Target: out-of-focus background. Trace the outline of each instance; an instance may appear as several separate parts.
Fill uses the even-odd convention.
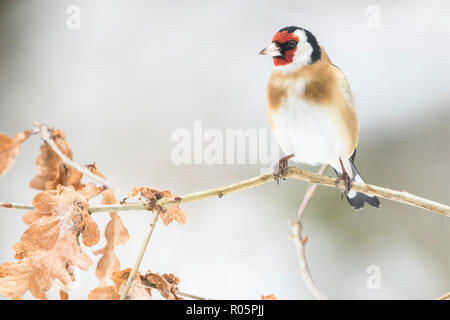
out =
[[[174,164],[170,157],[174,144],[170,136],[177,129],[193,130],[194,121],[201,121],[204,129],[268,129],[265,110],[265,87],[271,71],[271,60],[256,54],[269,43],[277,30],[288,25],[302,26],[313,32],[325,47],[333,62],[345,72],[354,91],[360,123],[360,138],[357,165],[368,182],[414,193],[446,204],[450,204],[450,72],[450,3],[446,1],[319,1],[182,1],[44,0],[40,1],[4,0],[0,2],[0,132],[11,136],[30,127],[35,119],[64,130],[74,152],[74,161],[84,164],[96,161],[99,168],[111,181],[125,189],[145,185],[182,194],[228,184],[260,174],[260,164]],[[285,181],[278,187],[273,183],[218,199],[211,199],[181,206],[188,212],[186,225],[157,226],[142,264],[142,271],[173,273],[181,279],[180,290],[215,299],[258,299],[263,294],[274,294],[280,299],[308,299],[312,297],[300,275],[288,221],[294,219],[307,185],[299,181]],[[371,207],[355,213],[335,189],[319,188],[306,212],[303,232],[309,236],[306,250],[313,277],[323,292],[333,299],[434,299],[450,290],[449,218],[383,199],[380,211]],[[27,187],[36,172],[35,159],[39,152],[40,139],[34,138],[25,143],[14,167],[0,179],[0,201],[30,203],[37,191]],[[126,245],[115,247],[123,268],[133,266],[151,217],[141,212],[120,214],[132,237]],[[14,260],[12,247],[25,229],[20,211],[0,209],[0,263]],[[84,299],[98,283],[93,267],[88,273],[80,272],[70,298]],[[368,266],[378,266],[381,273],[381,290],[367,288]],[[68,29],[67,21],[71,15],[67,10],[73,4],[80,9],[80,29]],[[95,218],[103,229],[110,216],[96,213]],[[102,248],[104,237],[96,248]]]

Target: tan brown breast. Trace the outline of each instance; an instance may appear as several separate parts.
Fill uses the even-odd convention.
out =
[[[358,124],[350,88],[344,74],[335,66],[331,62],[323,47],[321,59],[312,64],[302,66],[299,70],[289,73],[284,73],[277,71],[273,71],[269,80],[267,87],[267,103],[269,123],[274,128],[271,118],[271,113],[283,107],[285,99],[292,94],[298,95],[298,98],[310,102],[312,106],[331,108],[341,119],[337,121],[342,122],[343,130],[347,131],[350,141],[349,145],[356,146],[358,138]],[[303,83],[303,88],[296,89],[296,83]],[[353,148],[349,153],[353,153]]]

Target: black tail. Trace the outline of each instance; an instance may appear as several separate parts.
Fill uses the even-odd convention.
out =
[[[357,192],[353,190],[349,190],[351,191],[345,194],[347,199],[349,203],[354,209],[358,210],[363,208],[365,203],[367,203],[377,208],[381,206],[379,199],[375,196],[371,195],[367,195],[363,193]],[[353,162],[353,159],[349,159],[352,168],[353,176],[353,181],[359,183],[364,183],[362,178],[355,166]],[[339,173],[335,170],[336,174],[339,175]]]

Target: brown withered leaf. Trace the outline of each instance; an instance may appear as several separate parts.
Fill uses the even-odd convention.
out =
[[[152,298],[150,292],[142,283],[140,274],[137,272],[129,289],[127,299],[132,300],[149,300]],[[112,276],[112,279],[114,283],[114,286],[119,295],[123,292],[124,288],[132,270],[131,268],[130,268],[119,271],[115,271]]]
[[[111,219],[108,223],[105,229],[106,246],[93,252],[97,255],[101,254],[102,256],[97,264],[96,275],[100,282],[100,287],[105,287],[107,283],[107,279],[112,277],[113,271],[120,271],[120,262],[114,252],[114,246],[125,244],[129,239],[128,231],[123,224],[121,219],[117,212],[110,212]],[[109,189],[102,192],[102,204],[116,204],[117,202],[113,192]],[[99,171],[95,163],[87,166],[91,172],[104,179],[104,175]]]
[[[69,300],[69,293],[70,287],[67,286],[62,284],[60,281],[56,280],[53,284],[53,288],[59,293],[60,300]],[[68,272],[71,278],[71,281],[73,282],[75,281],[75,277],[73,273],[74,272],[74,268],[71,266],[67,268],[67,272]]]
[[[107,225],[105,229],[105,235],[107,242],[105,246],[101,249],[94,251],[95,255],[101,254],[103,255],[99,261],[97,265],[96,274],[100,282],[100,285],[106,285],[106,280],[111,277],[113,272],[120,270],[120,263],[117,257],[114,252],[114,246],[126,243],[129,239],[129,235],[127,230],[124,226],[120,218],[116,212],[112,212],[110,221]]]
[[[157,200],[161,199],[165,197],[173,197],[172,193],[169,191],[159,191],[159,190],[148,187],[134,187],[131,192],[130,191],[129,197],[134,197],[138,195],[139,194],[143,197],[149,200]]]
[[[96,162],[95,162],[91,164],[86,165],[88,166],[86,167],[94,174],[98,176],[103,179],[106,179],[106,177],[98,170]]]
[[[88,200],[95,197],[99,195],[104,191],[106,187],[99,187],[93,183],[88,183],[84,185],[83,185],[81,189],[78,190],[79,193],[84,196]]]
[[[169,224],[174,220],[178,222],[180,224],[185,224],[186,220],[185,216],[186,214],[177,204],[166,209],[163,209],[161,213],[160,212],[160,216],[165,226]]]
[[[146,187],[134,187],[130,193],[129,197],[134,197],[140,194],[143,197],[150,201],[150,206],[154,206],[154,209],[158,211],[163,222],[165,226],[169,224],[174,220],[181,224],[186,224],[186,213],[176,204],[167,208],[162,208],[156,205],[157,201],[164,198],[176,197],[169,191],[160,191],[152,188]]]
[[[127,229],[123,224],[121,219],[117,212],[110,212],[111,221],[107,226],[105,230],[105,238],[115,246],[118,245],[122,245],[128,242],[129,238],[129,234]],[[102,193],[103,198],[102,199],[102,204],[115,204],[116,202],[113,192],[109,189]]]
[[[0,295],[7,297],[12,296],[13,299],[22,299],[22,297],[25,293],[31,286],[30,281],[31,275],[34,269],[29,260],[22,260],[18,262],[7,262],[0,265]]]
[[[49,192],[42,192],[36,195],[31,204],[37,209],[25,214],[24,219],[30,226],[22,237],[28,241],[27,234],[36,236],[37,240],[42,239],[42,242],[48,243],[52,248],[55,245],[49,239],[45,239],[45,235],[52,231],[56,234],[51,236],[54,241],[58,240],[55,236],[59,235],[58,223],[62,220],[67,225],[71,224],[71,227],[77,236],[82,232],[83,242],[86,246],[91,246],[97,243],[101,237],[96,223],[89,214],[88,207],[87,198],[72,189],[59,186],[57,190],[58,194],[53,194]],[[32,224],[40,219],[44,219],[38,224]]]
[[[264,300],[277,300],[277,298],[272,294],[270,294],[266,296],[262,295],[261,294],[261,299]]]
[[[67,288],[73,280],[72,268],[77,267],[86,271],[93,262],[81,248],[79,242],[79,236],[82,235],[83,243],[87,246],[91,246],[99,242],[100,235],[97,225],[90,216],[88,210],[87,198],[70,188],[60,187],[54,192],[41,192],[34,198],[32,203],[36,210],[33,214],[29,214],[29,227],[24,233],[19,242],[14,245],[16,256],[20,261],[13,263],[5,263],[0,266],[0,293],[5,296],[12,296],[19,299],[28,288],[32,295],[39,299],[46,299],[46,293],[52,286],[56,278]]]
[[[129,236],[128,231],[123,224],[121,219],[116,212],[111,212],[110,215],[111,219],[108,223],[105,229],[106,245],[101,249],[94,251],[94,254],[103,254],[97,265],[96,274],[100,282],[100,286],[105,286],[107,279],[111,277],[114,271],[120,271],[120,263],[117,257],[114,252],[114,246],[119,245],[125,244],[129,240]],[[109,191],[111,190],[106,190],[105,193]],[[106,198],[104,196],[103,200]]]
[[[60,290],[59,292],[60,300],[68,300],[69,298],[68,292],[64,291],[65,290]]]
[[[119,300],[120,296],[115,287],[116,286],[102,286],[94,289],[89,292],[88,299],[91,300]]]
[[[119,292],[123,291],[124,288],[128,278],[132,270],[131,268],[128,268],[126,269],[113,272],[113,274],[111,278],[117,291]]]
[[[43,192],[37,194],[33,200],[32,205],[38,210],[30,211],[24,214],[23,219],[24,223],[29,225],[41,218],[45,215],[56,215],[58,214],[56,209],[59,203],[59,199],[52,196],[49,192],[45,193]]]
[[[180,280],[172,274],[168,274],[164,273],[163,275],[159,275],[159,273],[153,273],[149,272],[145,275],[145,279],[147,279],[151,285],[154,285],[159,292],[161,296],[169,300],[177,300],[181,299],[176,295],[176,290]]]
[[[72,186],[76,190],[80,190],[83,186],[81,182],[82,177],[82,173],[71,167],[68,167],[64,165],[62,160],[52,149],[46,142],[45,144],[41,146],[41,153],[36,160],[38,174],[30,181],[30,187],[39,190],[52,190],[56,189],[57,185],[68,186]],[[62,153],[72,160],[73,156],[72,151],[66,140],[64,132],[58,128],[58,130],[52,129],[51,132],[51,136]]]
[[[17,134],[14,138],[1,134],[0,135],[0,176],[6,173],[7,170],[13,165],[18,154],[20,150],[20,147],[23,142],[28,139],[30,135],[30,130],[25,131]]]
[[[47,196],[52,194],[57,195],[59,191],[55,190],[51,190],[46,193],[40,193],[34,198],[33,202],[33,206],[39,205],[39,210],[31,211],[25,213],[22,219],[25,224],[29,225],[44,215],[52,214],[56,213],[55,209],[58,203],[58,198]],[[105,189],[98,187],[92,183],[88,183],[81,188],[78,193],[83,196],[88,200],[96,196],[101,193]],[[66,189],[71,189],[70,187]]]

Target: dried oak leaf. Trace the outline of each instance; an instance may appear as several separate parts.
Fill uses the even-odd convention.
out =
[[[134,197],[140,194],[143,197],[151,201],[152,200],[157,200],[161,199],[165,197],[171,197],[173,196],[171,192],[169,191],[159,191],[159,190],[147,187],[134,187],[130,193],[129,195],[130,197]]]
[[[103,179],[106,179],[104,175],[99,171],[97,167],[96,162],[95,162],[91,164],[86,165],[88,166],[86,167],[94,174],[98,176]]]
[[[30,130],[25,131],[17,134],[14,138],[1,134],[0,135],[0,176],[6,173],[8,169],[12,166],[20,150],[20,147],[23,142],[28,139],[30,135]]]
[[[38,174],[32,179],[29,185],[32,188],[40,190],[52,190],[56,189],[57,185],[68,186],[72,186],[77,190],[81,189],[83,186],[81,182],[82,174],[74,168],[65,166],[62,160],[52,149],[46,142],[45,144],[41,146],[41,154],[37,157],[36,162]],[[58,130],[52,129],[51,132],[51,136],[62,153],[70,159],[73,159],[72,151],[66,140],[64,132],[58,128]]]
[[[186,220],[185,215],[187,214],[181,209],[180,209],[178,205],[175,205],[161,211],[160,216],[165,226],[169,224],[174,220],[178,222],[180,224],[185,224]]]
[[[119,294],[114,286],[102,286],[94,289],[89,292],[88,299],[91,300],[117,300],[121,299]]]
[[[138,271],[135,276],[128,292],[127,299],[132,300],[149,300],[152,298],[151,295],[150,290],[147,289],[142,282]],[[132,270],[133,269],[129,268],[124,270],[119,271],[115,271],[112,276],[112,280],[113,280],[116,291],[121,295]]]
[[[161,296],[169,300],[177,300],[181,299],[176,295],[176,290],[180,280],[172,274],[167,274],[159,275],[159,273],[153,273],[149,272],[145,275],[145,279],[152,285],[156,287],[156,289],[160,292]]]
[[[46,299],[46,293],[51,287],[57,278],[67,288],[73,280],[72,268],[77,267],[86,271],[93,262],[81,248],[79,242],[79,236],[82,235],[83,243],[87,246],[92,246],[99,241],[100,235],[96,222],[89,216],[87,198],[72,189],[59,186],[55,192],[41,192],[33,200],[32,204],[36,209],[35,213],[29,215],[31,224],[21,237],[20,241],[14,245],[18,262],[14,263],[5,263],[0,266],[0,293],[5,296],[12,296],[19,299],[28,288],[33,296],[39,299]]]
[[[83,184],[82,188],[78,190],[78,194],[79,193],[84,196],[88,200],[97,196],[101,194],[106,190],[105,187],[99,187],[93,183],[88,183],[84,185]]]
[[[69,300],[69,293],[70,287],[67,286],[63,284],[58,280],[57,280],[53,283],[53,287],[59,294],[60,300]],[[67,268],[67,270],[71,277],[72,282],[75,282],[74,270],[73,266],[71,266]]]
[[[112,277],[113,271],[120,271],[120,262],[114,252],[114,246],[125,244],[129,239],[129,234],[117,212],[110,212],[111,219],[108,223],[105,229],[106,245],[101,249],[94,251],[94,254],[98,255],[99,254],[103,255],[97,264],[96,275],[100,282],[100,286],[105,286],[107,279]],[[115,204],[116,200],[112,191],[109,189],[102,192],[102,204]]]
[[[22,218],[24,223],[29,225],[38,219],[45,215],[58,214],[56,209],[60,200],[56,197],[50,197],[47,195],[58,195],[59,191],[55,190],[50,190],[45,193],[41,193],[37,194],[33,200],[33,207],[39,206],[39,210],[32,211],[26,212]],[[81,195],[88,200],[96,196],[101,193],[105,189],[98,187],[92,183],[88,183],[81,188],[77,193]],[[71,188],[67,188],[68,191]]]
[[[69,298],[68,292],[64,291],[65,290],[60,290],[59,292],[60,300],[68,300]]]
[[[129,197],[136,197],[140,192],[140,195],[150,201],[150,207],[152,210],[152,207],[159,212],[164,225],[168,225],[174,220],[181,224],[185,224],[186,220],[186,213],[176,204],[167,208],[162,208],[156,205],[157,201],[163,198],[167,198],[176,197],[169,191],[160,191],[152,188],[146,187],[134,187],[130,193]]]
[[[18,262],[7,262],[0,265],[0,295],[7,297],[12,296],[13,299],[22,299],[22,297],[28,289],[32,287],[33,283],[30,281],[31,275],[33,272],[33,268],[29,260],[23,260]]]
[[[105,287],[108,278],[111,278],[114,271],[120,271],[120,262],[114,252],[114,246],[125,244],[129,239],[129,235],[128,231],[123,224],[121,219],[117,212],[110,212],[111,219],[105,229],[106,245],[101,249],[94,251],[94,254],[98,255],[99,254],[103,255],[98,262],[96,270],[96,275],[100,282],[100,287]],[[109,189],[107,189],[102,192],[102,204],[116,204],[117,202],[113,192]],[[98,169],[95,162],[87,166],[92,173],[104,179],[106,178]]]
[[[261,294],[261,299],[264,300],[277,300],[277,298],[272,294],[270,294],[266,296],[262,295]]]

